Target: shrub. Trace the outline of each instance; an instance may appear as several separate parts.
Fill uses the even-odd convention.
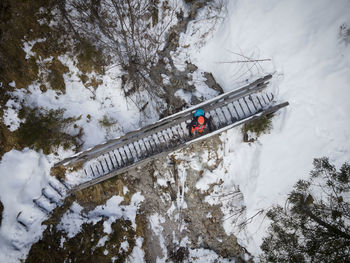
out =
[[[18,141],[21,147],[29,147],[36,150],[42,149],[45,154],[48,154],[59,146],[62,146],[67,149],[72,146],[78,146],[79,139],[82,134],[82,130],[75,136],[68,134],[66,130],[71,124],[77,120],[76,118],[64,118],[64,109],[54,110],[47,110],[36,108],[31,109],[29,108],[21,108],[19,115],[20,118],[25,118],[25,122],[20,127],[17,131]]]
[[[103,127],[107,127],[107,128],[112,126],[116,123],[113,119],[109,118],[106,114],[105,116],[104,114],[103,119],[99,120],[99,124]]]
[[[272,124],[271,117],[263,116],[261,116],[261,117],[251,121],[243,125],[242,129],[245,133],[249,131],[257,134],[257,136],[260,136],[261,134],[269,132],[270,128],[271,130]]]
[[[242,129],[243,137],[245,142],[252,141],[248,139],[248,131],[256,134],[257,137],[261,135],[261,134],[268,133],[272,127],[272,122],[271,117],[273,116],[262,116],[258,118],[248,122],[243,125]]]

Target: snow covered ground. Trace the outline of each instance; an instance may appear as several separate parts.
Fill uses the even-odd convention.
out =
[[[61,61],[70,68],[70,74],[65,74],[66,93],[59,96],[52,90],[43,93],[39,87],[41,83],[34,83],[29,87],[30,93],[23,90],[16,90],[13,94],[13,98],[7,102],[9,108],[5,112],[4,121],[6,125],[10,125],[10,130],[16,130],[20,124],[17,114],[22,105],[34,107],[42,107],[46,109],[66,109],[65,117],[82,117],[76,123],[84,129],[83,139],[85,148],[101,143],[108,139],[117,137],[140,126],[143,122],[152,121],[152,118],[142,120],[135,104],[125,98],[120,87],[119,72],[115,67],[103,77],[103,83],[95,90],[85,88],[81,80],[77,77],[79,73],[72,60],[62,56]],[[0,173],[1,177],[0,198],[4,206],[2,225],[0,229],[0,262],[17,262],[19,258],[23,258],[29,250],[32,243],[37,242],[46,228],[40,225],[48,217],[34,205],[33,200],[41,197],[41,190],[47,186],[50,178],[50,169],[58,160],[73,155],[73,150],[65,151],[59,148],[56,156],[52,154],[48,156],[28,149],[21,151],[12,150],[4,155],[0,163]],[[28,231],[15,220],[19,216],[28,223]],[[104,115],[113,125],[106,128],[101,125]],[[151,115],[156,119],[156,114]]]
[[[181,37],[181,48],[173,55],[178,68],[182,68],[185,59],[197,65],[199,69],[211,72],[225,91],[231,90],[239,83],[262,74],[275,72],[272,88],[278,91],[277,101],[290,101],[290,107],[274,116],[272,133],[260,137],[257,142],[250,144],[243,143],[239,127],[227,132],[221,136],[223,143],[223,167],[206,174],[198,188],[205,188],[205,184],[223,179],[224,183],[218,191],[224,192],[239,188],[243,195],[243,203],[246,207],[245,217],[249,218],[277,203],[283,203],[287,194],[298,179],[307,177],[315,157],[327,156],[338,165],[350,159],[350,106],[348,102],[350,93],[350,37],[348,33],[350,26],[350,2],[345,0],[332,1],[328,0],[308,1],[299,0],[287,1],[263,0],[259,1],[227,0],[227,6],[224,13],[213,11],[217,16],[216,27],[212,26],[214,21],[191,22],[191,27]],[[0,165],[1,182],[0,197],[5,206],[0,234],[0,262],[16,262],[29,249],[28,244],[37,240],[43,231],[40,222],[46,218],[34,209],[32,199],[40,195],[41,188],[47,184],[50,168],[56,157],[43,155],[26,149],[20,152],[14,150],[4,155]],[[18,99],[24,99],[25,104],[49,108],[66,108],[67,117],[83,114],[79,124],[85,128],[86,148],[141,126],[143,120],[133,103],[124,99],[118,85],[118,70],[111,71],[104,78],[104,84],[93,93],[85,88],[75,74],[66,77],[67,92],[57,98],[54,92],[41,93],[38,83],[31,86],[31,96],[22,92],[17,93]],[[268,224],[262,215],[255,217],[244,231],[238,231],[230,214],[229,203],[224,203],[223,211],[227,217],[223,222],[226,232],[238,235],[241,244],[256,256],[260,253],[259,246]],[[10,240],[18,239],[24,231],[14,224],[18,211],[27,211],[32,217],[33,229],[22,238],[26,250],[19,252],[14,250]],[[100,128],[99,122],[104,115],[119,122],[109,132]],[[14,110],[9,110],[4,120],[15,130],[19,123]],[[134,260],[143,258],[142,240],[138,240],[133,254]],[[266,59],[271,61],[256,63],[220,63],[248,59]],[[212,252],[190,250],[191,254],[204,258]],[[71,60],[62,57],[62,62],[70,67],[71,71],[76,73]],[[60,152],[60,157],[67,157],[72,152]],[[207,202],[219,202],[216,198],[210,197]],[[157,116],[150,111],[150,116],[156,120]],[[209,36],[211,41],[204,42]],[[11,101],[14,108],[17,104]]]
[[[230,90],[236,81],[247,79],[256,74],[275,72],[273,86],[279,90],[277,101],[290,101],[290,106],[273,118],[273,129],[270,134],[261,136],[258,141],[252,144],[241,143],[241,135],[237,128],[222,135],[225,152],[223,169],[226,173],[221,176],[221,171],[214,171],[219,177],[224,179],[224,188],[228,189],[238,185],[243,194],[246,207],[246,218],[250,218],[262,209],[266,210],[274,204],[284,202],[294,183],[299,179],[307,177],[312,167],[313,158],[327,156],[337,165],[350,160],[350,47],[349,42],[350,14],[350,1],[304,1],[300,0],[288,1],[228,1],[226,17],[209,42],[199,50],[194,49],[189,51],[192,61],[202,69],[212,72],[225,91]],[[237,232],[242,245],[255,255],[259,253],[259,247],[268,223],[262,215],[255,218],[245,231]],[[271,59],[271,62],[249,63],[220,63],[247,59],[241,55],[254,59]],[[223,223],[227,232],[234,232],[233,223],[228,220]]]
[[[1,200],[4,205],[3,217],[0,232],[0,262],[17,262],[16,257],[23,256],[23,252],[16,251],[14,248],[23,248],[23,251],[28,251],[29,245],[38,240],[46,227],[40,224],[46,217],[45,213],[35,208],[32,199],[40,197],[42,187],[47,184],[50,166],[46,157],[31,150],[24,150],[21,152],[13,150],[4,156],[0,164],[1,183],[0,188]],[[17,216],[24,216],[30,226],[29,232],[16,222]]]

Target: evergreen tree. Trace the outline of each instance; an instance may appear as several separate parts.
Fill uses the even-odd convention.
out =
[[[350,164],[344,163],[338,172],[326,157],[314,160],[314,167],[308,180],[300,180],[294,187],[293,191],[289,194],[286,207],[276,206],[269,210],[267,217],[272,221],[268,232],[268,236],[264,238],[261,247],[263,253],[260,257],[261,262],[350,262],[350,207],[349,203],[350,191]]]

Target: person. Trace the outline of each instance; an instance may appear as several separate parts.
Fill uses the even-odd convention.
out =
[[[208,131],[212,131],[212,127],[210,119],[206,118],[205,115],[204,110],[202,109],[197,109],[196,112],[195,112],[191,122],[187,125],[189,132],[189,136],[192,137],[195,132],[203,133],[203,131],[207,128],[210,130]]]

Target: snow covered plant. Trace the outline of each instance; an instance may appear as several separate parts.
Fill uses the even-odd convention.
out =
[[[76,136],[69,134],[67,130],[76,120],[75,118],[64,118],[64,109],[54,110],[47,110],[36,108],[33,109],[24,107],[20,111],[19,117],[25,119],[25,121],[16,132],[16,133],[20,147],[29,147],[38,150],[43,150],[45,154],[49,154],[56,148],[60,146],[67,148],[74,146],[78,146],[79,138],[81,134],[81,130],[78,131]]]
[[[261,248],[263,252],[260,259],[264,262],[350,262],[350,205],[349,201],[350,193],[350,165],[344,162],[339,171],[329,162],[328,158],[324,157],[319,159],[314,159],[314,170],[312,170],[310,179],[306,180],[301,180],[294,186],[294,190],[290,193],[287,202],[288,206],[284,209],[280,206],[273,207],[267,214],[268,218],[272,220],[268,235],[263,241]]]

